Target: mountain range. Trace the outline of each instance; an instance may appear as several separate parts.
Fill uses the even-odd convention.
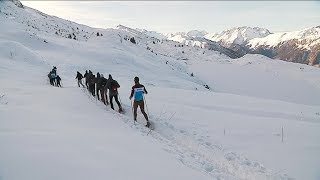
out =
[[[261,54],[273,59],[278,59],[291,62],[319,66],[320,60],[320,26],[313,27],[304,29],[300,31],[282,32],[272,33],[267,29],[256,27],[250,27],[245,26],[241,27],[237,27],[223,31],[220,33],[207,33],[204,31],[190,31],[190,33],[178,33],[168,34],[166,37],[171,40],[204,48],[210,48],[210,43],[215,42],[224,47],[234,51],[235,56],[229,56],[233,58],[242,56],[246,54]]]

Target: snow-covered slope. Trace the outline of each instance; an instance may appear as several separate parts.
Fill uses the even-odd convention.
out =
[[[271,34],[269,30],[263,28],[255,27],[250,27],[245,26],[241,27],[237,27],[230,29],[224,31],[220,33],[211,34],[207,34],[205,37],[210,40],[218,42],[225,45],[229,45],[233,44],[242,45],[246,43],[250,40],[256,38],[260,38],[265,37]]]
[[[20,180],[65,179],[185,179],[224,179],[228,180],[300,179],[319,180],[320,122],[319,68],[273,60],[257,55],[249,55],[237,60],[233,60],[218,52],[184,45],[176,42],[154,38],[140,31],[122,26],[115,29],[96,29],[70,22],[43,14],[28,8],[22,9],[7,1],[0,1],[0,140],[0,179]],[[83,71],[88,69],[106,75],[110,73],[120,83],[119,94],[126,113],[121,115],[90,96],[85,90],[77,87],[75,79],[76,71]],[[130,100],[128,99],[134,75],[139,77],[150,93],[146,97],[147,111],[156,128],[151,134],[143,125],[133,125]],[[48,84],[46,75],[53,65],[58,67],[58,73],[62,78],[63,88],[52,87]],[[71,30],[79,28],[79,34],[86,30],[88,34],[87,38],[68,39],[63,35],[55,34],[57,26],[66,30],[66,35],[77,31]],[[145,123],[139,112],[138,122]],[[281,131],[283,127],[284,139],[281,143]],[[34,22],[33,28],[25,22]],[[208,85],[212,90],[207,90],[203,85]],[[134,37],[136,43],[129,42]]]

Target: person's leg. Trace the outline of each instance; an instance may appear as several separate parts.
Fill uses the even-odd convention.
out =
[[[110,104],[112,109],[114,110],[113,102],[113,98],[114,96],[113,95],[109,95],[110,99]]]
[[[143,101],[139,101],[139,103],[140,109],[145,118],[148,123],[148,120],[149,122],[148,117],[144,109],[144,101],[142,100]]]
[[[80,80],[80,84],[81,84],[83,88],[85,87],[82,82],[82,80]]]
[[[106,105],[104,92],[105,92],[103,88],[100,90],[101,101]]]
[[[122,108],[120,103],[118,99],[118,95],[115,95],[115,100],[118,105],[120,111],[122,111]]]
[[[95,93],[97,97],[98,100],[100,100],[99,95],[99,90],[97,86],[97,83],[95,83]]]
[[[89,85],[87,80],[86,78],[85,83],[88,90],[89,90]]]
[[[91,92],[94,97],[95,95],[95,84],[91,84]]]
[[[78,80],[78,87],[80,87],[80,80]]]
[[[138,121],[136,120],[137,118],[137,111],[138,105],[137,101],[134,101],[133,104],[133,109],[134,117],[134,121]]]
[[[105,96],[105,100],[108,106],[108,103],[109,105],[108,98],[107,88],[105,88],[105,94],[104,92]]]

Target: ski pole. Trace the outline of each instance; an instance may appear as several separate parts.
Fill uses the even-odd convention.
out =
[[[94,94],[96,95],[95,100],[96,98],[96,105],[97,103],[97,88],[96,83],[94,84],[95,86],[94,92],[95,90]]]
[[[121,107],[122,105],[121,99],[119,94],[118,92],[118,96]]]
[[[130,104],[132,112],[134,123],[135,126],[134,114],[133,105],[133,100],[131,100],[131,104]]]
[[[148,116],[150,119],[150,116],[147,104],[145,96],[143,96],[144,103],[145,103]]]

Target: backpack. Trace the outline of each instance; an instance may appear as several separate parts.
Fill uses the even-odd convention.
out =
[[[111,83],[111,90],[115,92],[118,90],[116,89],[120,87],[120,86],[117,81],[113,80]]]

